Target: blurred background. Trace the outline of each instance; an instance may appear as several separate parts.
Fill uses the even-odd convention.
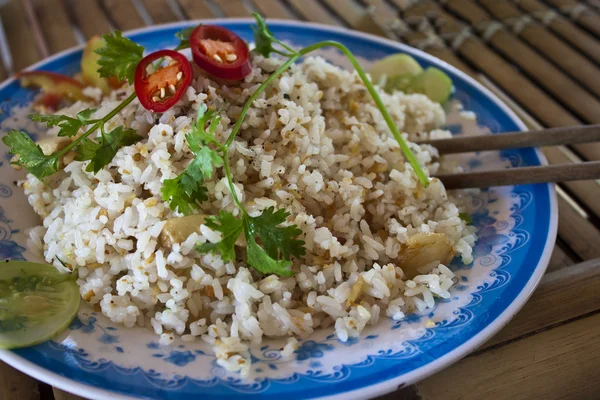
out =
[[[183,20],[249,16],[255,10],[267,17],[315,22],[354,29],[409,44],[442,59],[473,77],[501,98],[533,129],[537,128],[600,123],[600,0],[115,0],[2,0],[0,8],[0,80],[45,57],[84,42],[93,35]],[[566,183],[558,185],[560,216],[558,239],[546,278],[531,300],[511,324],[476,353],[454,366],[419,384],[385,397],[391,399],[453,399],[457,398],[532,399],[543,393],[580,399],[599,398],[600,340],[597,319],[589,320],[599,312],[600,250],[600,184],[596,181]],[[0,368],[0,399],[75,399],[23,375],[2,364]],[[548,161],[556,164],[600,159],[600,143],[543,149]],[[444,389],[450,381],[462,382]],[[566,346],[572,346],[570,351],[560,350]]]

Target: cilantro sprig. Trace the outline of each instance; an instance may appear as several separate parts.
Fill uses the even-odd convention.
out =
[[[57,136],[73,137],[83,127],[98,120],[92,120],[91,118],[97,109],[90,109],[88,108],[78,113],[75,119],[65,115],[32,114],[28,116],[32,121],[46,123],[47,127],[58,126],[60,129]]]
[[[31,120],[45,124],[49,127],[59,126],[58,136],[74,138],[68,145],[50,154],[44,154],[40,146],[31,140],[26,132],[13,130],[1,139],[9,148],[9,153],[16,156],[13,163],[25,168],[32,174],[41,180],[57,172],[60,168],[60,161],[65,154],[73,150],[76,154],[76,159],[80,161],[90,161],[85,170],[96,173],[111,161],[120,147],[133,144],[142,139],[135,131],[120,126],[106,134],[103,126],[136,98],[136,94],[132,93],[110,112],[100,119],[93,119],[96,109],[88,108],[78,113],[75,118],[64,115],[50,115],[34,114],[29,116]],[[131,85],[137,65],[143,56],[144,47],[123,36],[119,30],[103,36],[105,45],[95,52],[100,55],[98,72],[104,77],[117,76],[119,80],[127,79]],[[100,129],[101,135],[98,139],[89,139],[90,135]],[[84,133],[78,134],[83,128],[88,128]]]
[[[111,119],[136,98],[134,93],[101,119],[90,119],[95,110],[87,109],[79,113],[76,118],[60,115],[31,115],[30,117],[35,121],[46,123],[48,127],[55,126],[60,127],[59,136],[75,137],[80,129],[86,126],[91,126],[87,130],[66,146],[48,155],[44,154],[41,148],[25,132],[16,130],[11,131],[1,139],[9,148],[9,153],[15,155],[17,159],[11,163],[25,168],[32,174],[41,180],[59,171],[60,161],[65,154],[72,150],[76,152],[78,160],[92,160],[86,170],[97,172],[110,162],[120,146],[137,142],[142,139],[133,130],[118,127],[107,135],[103,131],[104,124]],[[87,137],[99,129],[103,132],[101,137],[97,142]]]
[[[101,129],[101,137],[96,141],[85,138],[74,148],[79,155],[75,158],[79,161],[90,161],[85,171],[97,173],[113,159],[120,147],[134,144],[141,140],[141,136],[137,134],[135,130],[119,126],[107,134]]]
[[[244,210],[239,218],[226,211],[221,211],[219,215],[207,218],[205,225],[222,234],[222,240],[216,243],[205,243],[197,246],[197,250],[202,253],[211,252],[220,254],[225,262],[235,259],[235,251],[234,246],[238,236],[243,232],[246,243],[247,263],[263,274],[276,274],[282,276],[292,276],[294,272],[290,269],[291,263],[291,256],[300,257],[305,254],[304,241],[295,238],[303,232],[295,225],[283,227],[279,225],[284,223],[290,214],[282,209],[276,211],[272,206],[262,211],[261,215],[254,217],[249,216]],[[262,246],[258,244],[257,237],[260,241]]]
[[[219,254],[225,262],[235,259],[235,243],[242,233],[246,243],[247,263],[262,274],[276,274],[282,276],[291,276],[294,272],[290,269],[292,256],[299,257],[305,254],[304,242],[295,238],[303,232],[295,225],[281,226],[290,214],[284,210],[276,210],[272,207],[263,211],[261,215],[253,217],[248,214],[232,188],[233,197],[241,213],[236,217],[230,212],[222,210],[218,216],[209,216],[203,224],[222,234],[222,239],[216,243],[205,243],[197,246],[198,252]],[[169,203],[171,209],[187,215],[199,209],[201,202],[207,200],[205,180],[212,178],[217,168],[223,166],[229,185],[233,188],[233,178],[228,165],[228,146],[222,144],[215,138],[214,134],[220,123],[220,115],[204,106],[199,109],[196,123],[186,135],[187,144],[194,157],[182,173],[172,179],[164,180],[161,192],[163,200]]]
[[[215,168],[223,165],[223,159],[219,152],[224,147],[214,138],[214,133],[220,122],[220,116],[215,112],[204,107],[199,108],[196,124],[186,136],[188,146],[194,155],[194,158],[181,174],[173,179],[168,179],[163,182],[163,187],[161,192],[163,200],[168,202],[171,209],[187,215],[194,210],[198,210],[200,203],[207,199],[206,194],[207,190],[204,184],[205,180],[211,178]],[[213,144],[217,149],[212,149],[208,144]]]

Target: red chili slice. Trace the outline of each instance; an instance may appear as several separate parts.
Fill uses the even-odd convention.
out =
[[[175,51],[169,50],[162,50],[150,54],[142,59],[136,68],[134,84],[135,90],[139,100],[143,107],[150,111],[157,112],[163,112],[174,106],[183,95],[190,84],[192,79],[192,70],[191,65],[185,56]],[[155,71],[151,64],[155,61],[164,58],[168,64]],[[148,69],[153,69],[149,73]]]
[[[201,25],[194,29],[190,36],[190,44],[194,60],[198,66],[210,74],[218,78],[229,80],[241,80],[251,72],[251,66],[248,57],[248,47],[244,40],[231,31],[223,27],[212,25]]]

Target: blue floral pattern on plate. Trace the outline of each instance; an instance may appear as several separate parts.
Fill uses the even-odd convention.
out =
[[[449,301],[439,303],[427,313],[410,315],[398,324],[382,316],[378,326],[367,329],[360,338],[341,343],[329,330],[320,330],[301,342],[292,356],[282,358],[280,350],[286,342],[273,340],[251,349],[253,364],[251,378],[243,379],[220,368],[209,346],[201,341],[190,343],[177,342],[168,347],[158,345],[156,336],[147,328],[116,328],[105,318],[84,305],[68,330],[56,340],[13,352],[1,351],[0,357],[13,365],[23,365],[26,360],[44,369],[30,372],[38,378],[89,397],[114,398],[114,393],[135,397],[170,399],[182,399],[200,396],[216,398],[253,397],[264,399],[285,397],[290,399],[326,396],[345,398],[368,397],[421,379],[435,369],[473,350],[486,337],[496,330],[518,309],[543,273],[556,227],[554,192],[548,184],[487,189],[474,197],[472,218],[481,238],[475,248],[476,260],[469,266],[453,263],[458,282]],[[449,114],[448,123],[453,132],[495,132],[519,130],[522,126],[515,116],[483,89],[457,71],[423,53],[398,44],[361,34],[319,26],[278,22],[270,25],[276,37],[296,45],[305,45],[321,40],[337,40],[346,43],[364,65],[399,50],[412,54],[425,66],[435,65],[451,74],[456,91],[453,97],[478,115],[478,122],[460,120],[456,114]],[[12,182],[24,176],[10,169],[5,158],[0,168],[0,257],[38,259],[27,251],[24,229],[40,224],[38,218],[24,206],[26,200],[21,190],[15,190]],[[36,138],[40,128],[24,120],[33,95],[12,81],[0,88],[0,130],[22,128]],[[536,165],[540,163],[540,155],[531,148],[501,153],[469,155],[458,160],[471,169],[499,166]],[[158,27],[133,33],[134,39],[150,49],[174,46],[180,25]],[[81,52],[77,50],[54,58],[42,64],[39,68],[64,73],[76,73]],[[222,22],[249,41],[252,36],[248,21]],[[336,50],[326,49],[319,54],[339,65],[349,65]],[[66,378],[86,385],[71,388]],[[0,146],[0,154],[6,154],[6,147]]]

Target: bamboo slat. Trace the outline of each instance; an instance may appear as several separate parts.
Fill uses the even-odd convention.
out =
[[[556,271],[547,273],[543,278],[539,286],[520,312],[515,317],[512,321],[489,341],[482,346],[478,351],[528,335],[539,330],[560,324],[600,310],[600,295],[597,289],[600,284],[600,259],[596,259],[569,266]]]
[[[579,202],[584,204],[587,209],[591,210],[594,215],[600,218],[600,205],[597,199],[600,198],[600,181],[581,181],[579,182],[565,182],[560,186],[564,187],[579,200]],[[490,84],[486,79],[482,79],[482,83],[510,107],[525,124],[529,129],[536,130],[542,129],[541,125],[521,108],[494,85]],[[550,164],[560,164],[572,162],[575,163],[583,161],[572,151],[565,146],[543,147],[542,151]]]
[[[550,4],[558,8],[566,15],[583,27],[593,33],[600,38],[600,14],[584,6],[576,0],[545,0]]]
[[[66,0],[67,8],[71,13],[74,21],[77,26],[87,39],[95,35],[100,35],[111,32],[113,28],[108,18],[100,6],[96,1],[86,0]]]
[[[316,0],[289,0],[290,5],[299,13],[302,17],[311,22],[316,22],[331,25],[335,25],[338,23],[331,14]]]
[[[600,216],[600,202],[597,201],[600,197],[600,184],[596,181],[577,181],[575,182],[565,182],[563,185],[581,202],[597,216]],[[555,147],[553,148],[544,148],[544,153],[550,164],[558,164],[582,161],[564,147]]]
[[[179,0],[179,4],[183,10],[186,16],[190,19],[208,19],[214,17],[214,16],[210,9],[203,0]]]
[[[246,6],[242,0],[225,0],[218,2],[218,5],[223,12],[226,17],[236,18],[237,17],[247,17],[251,15],[251,13]]]
[[[588,260],[596,258],[600,258],[600,247],[598,243],[600,236],[600,231],[583,215],[577,209],[573,207],[573,203],[566,200],[561,196],[559,196],[558,207],[559,205],[559,234],[562,241],[578,256],[584,260]]]
[[[284,4],[284,3],[277,0],[254,0],[253,2],[258,11],[263,15],[269,18],[288,19],[294,18],[294,16],[290,10]]]
[[[600,102],[593,96],[574,81],[511,33],[505,29],[489,30],[489,16],[485,10],[471,0],[456,0],[446,3],[448,9],[465,19],[472,25],[479,28],[480,34],[485,37],[490,45],[525,71],[530,79],[534,80],[570,108],[572,112],[578,115],[587,122],[592,123],[600,122]],[[600,144],[596,155],[600,159]]]
[[[0,400],[39,400],[40,396],[36,380],[0,361]]]
[[[538,20],[584,54],[597,63],[600,63],[600,42],[590,34],[559,14],[539,0],[520,0],[516,3],[522,10]]]
[[[328,6],[341,20],[351,28],[363,31],[372,34],[385,37],[388,37],[388,33],[368,15],[363,8],[353,2],[349,2],[345,0],[322,0],[324,4]]]
[[[144,21],[135,8],[131,1],[113,0],[102,0],[102,5],[108,16],[113,22],[116,27],[122,31],[140,28],[146,25]]]
[[[145,6],[153,20],[154,24],[159,24],[173,22],[178,20],[178,18],[169,4],[168,0],[142,0]]]
[[[600,97],[600,68],[583,55],[553,34],[542,25],[532,20],[528,22],[518,8],[509,2],[500,2],[493,0],[484,0],[479,2],[496,18],[512,28],[514,33],[560,67],[572,77],[591,92]]]
[[[43,32],[45,40],[51,53],[55,53],[76,45],[77,43],[68,15],[61,0],[46,0],[48,1],[36,2],[36,14]]]
[[[7,36],[8,43],[12,57],[14,73],[22,69],[39,60],[41,56],[35,45],[33,45],[30,35],[31,34],[26,17],[23,3],[19,1],[11,1],[0,9],[0,17]],[[6,78],[6,73],[2,71],[2,77]]]
[[[468,36],[460,43],[455,42],[458,35],[467,28],[449,14],[445,12],[435,3],[431,1],[422,1],[405,10],[403,16],[408,17],[425,18],[426,15],[436,15],[434,23],[439,24],[440,34],[449,38],[450,43],[454,42],[457,52],[493,80],[504,90],[546,126],[566,126],[580,124],[580,121],[535,85],[527,78],[475,36]]]
[[[454,399],[469,400],[473,399],[516,400],[543,399],[547,400],[562,399],[593,399],[600,398],[600,382],[597,378],[597,373],[600,368],[600,342],[599,337],[600,313],[572,322],[467,358],[454,366],[435,375],[416,385],[421,400]],[[579,295],[575,292],[572,297],[561,299],[567,304]]]

